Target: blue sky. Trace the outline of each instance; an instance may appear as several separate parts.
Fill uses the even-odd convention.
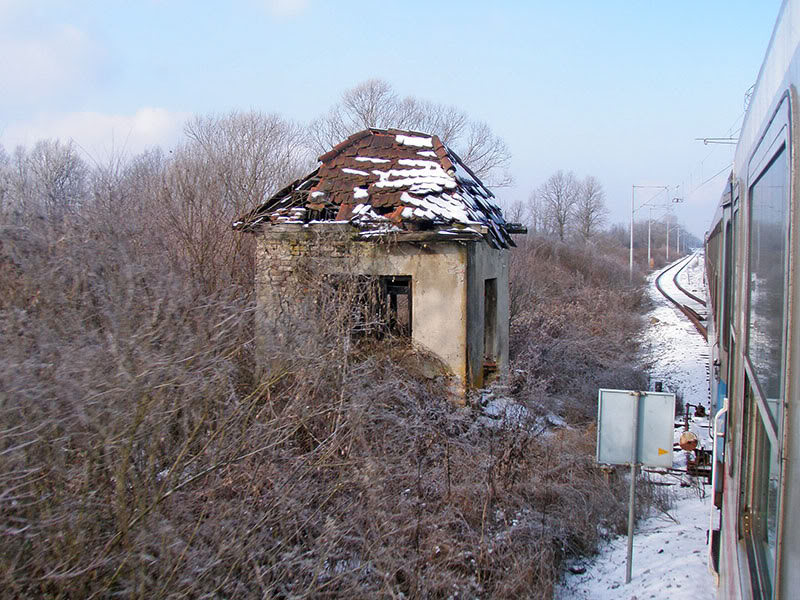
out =
[[[743,1],[601,2],[469,1],[232,0],[222,3],[177,0],[103,1],[0,0],[0,127],[0,142],[7,150],[46,137],[72,138],[96,160],[122,145],[131,153],[156,144],[168,147],[179,142],[183,122],[191,115],[252,108],[306,122],[327,111],[345,90],[373,76],[389,81],[398,93],[457,106],[487,123],[510,145],[515,186],[497,192],[505,200],[523,199],[555,170],[595,175],[605,187],[612,223],[629,220],[632,185],[667,185],[683,199],[676,216],[697,236],[706,229],[725,178],[724,173],[700,186],[732,160],[731,147],[704,145],[693,138],[734,135],[741,122],[745,92],[755,81],[781,3],[777,0]],[[651,193],[637,190],[637,206]]]

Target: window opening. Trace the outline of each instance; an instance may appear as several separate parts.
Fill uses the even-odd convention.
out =
[[[412,332],[412,309],[411,276],[381,276],[382,301],[387,327],[392,334],[404,337],[410,337]]]
[[[382,338],[388,333],[396,336],[410,337],[412,329],[412,309],[411,276],[382,276],[327,274],[322,277],[327,284],[329,293],[319,299],[319,306],[328,313],[346,319],[349,330],[354,336]]]

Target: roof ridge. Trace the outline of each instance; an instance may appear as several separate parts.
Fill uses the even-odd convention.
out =
[[[369,127],[365,129],[350,135],[346,139],[332,147],[332,148],[318,157],[318,162],[326,162],[334,158],[351,145],[370,135],[376,134],[417,136],[422,137],[439,138],[434,134],[407,129],[390,128]]]

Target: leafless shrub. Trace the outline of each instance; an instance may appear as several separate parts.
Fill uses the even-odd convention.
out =
[[[520,245],[519,254],[512,258],[512,367],[524,375],[524,380],[518,382],[518,388],[532,390],[542,395],[540,401],[550,403],[551,407],[574,423],[590,423],[596,414],[597,388],[602,387],[639,389],[644,383],[643,373],[635,366],[638,333],[641,321],[642,289],[629,283],[627,270],[598,246],[566,245],[552,240],[531,236]]]
[[[307,312],[308,326],[273,340],[270,349],[285,367],[255,379],[251,355],[252,309],[246,289],[230,286],[211,291],[182,260],[173,260],[169,242],[145,238],[144,231],[113,226],[89,211],[79,220],[2,229],[3,253],[13,265],[18,284],[4,291],[0,325],[5,346],[0,365],[2,432],[0,439],[0,509],[3,523],[2,588],[6,597],[197,597],[218,595],[232,597],[549,597],[563,556],[592,549],[604,527],[623,518],[622,494],[606,485],[590,459],[590,433],[564,431],[548,437],[526,420],[505,420],[488,427],[473,408],[452,406],[446,380],[432,357],[398,339],[352,334],[365,320],[379,324],[382,316],[354,310],[347,296],[360,293],[360,282],[342,280],[334,287],[319,277],[308,279],[304,293],[318,309]]]
[[[305,320],[276,319],[265,345],[272,367],[259,376],[255,369],[252,252],[226,230],[236,203],[232,191],[249,189],[245,183],[220,187],[219,172],[231,174],[227,181],[253,181],[224,149],[227,143],[204,138],[199,138],[168,158],[155,151],[127,160],[111,160],[90,170],[80,200],[59,219],[38,218],[23,207],[0,214],[0,340],[0,509],[3,543],[0,553],[0,597],[163,597],[312,598],[549,597],[564,556],[592,551],[600,537],[624,524],[624,483],[605,479],[593,464],[594,433],[590,428],[545,432],[538,422],[537,401],[566,389],[546,355],[572,357],[562,340],[575,335],[571,319],[603,333],[614,328],[593,313],[603,304],[632,310],[637,301],[613,285],[599,303],[581,285],[603,290],[597,265],[616,273],[598,259],[534,239],[529,251],[560,266],[553,274],[527,258],[515,291],[514,342],[518,369],[510,385],[525,410],[515,419],[488,420],[477,406],[453,407],[444,371],[433,357],[386,331],[384,315],[364,301],[364,281],[346,275],[334,282],[318,276],[313,264],[296,291]],[[573,303],[550,315],[534,305],[556,293],[573,294]],[[545,354],[523,338],[542,330],[535,342],[549,345]]]

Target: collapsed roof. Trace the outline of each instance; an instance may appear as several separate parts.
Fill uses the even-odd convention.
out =
[[[466,239],[483,237],[492,247],[508,248],[515,245],[510,236],[517,229],[505,221],[493,195],[451,149],[444,145],[437,136],[408,131],[370,128],[352,135],[318,158],[321,164],[316,170],[279,191],[264,203],[233,224],[236,229],[254,231],[273,225],[290,223],[311,225],[323,223],[347,223],[359,229],[361,237],[408,232],[429,231],[443,238]]]

